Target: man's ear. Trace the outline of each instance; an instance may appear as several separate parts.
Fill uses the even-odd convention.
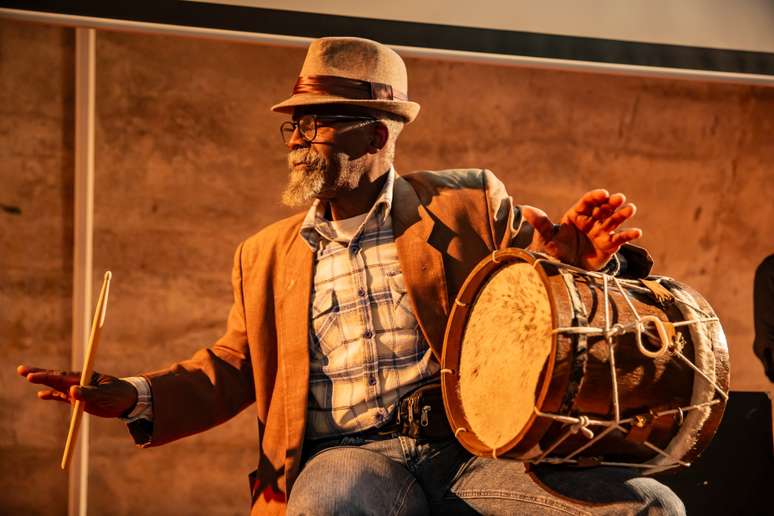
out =
[[[389,135],[389,131],[386,125],[381,122],[376,122],[374,125],[374,129],[372,134],[372,138],[370,143],[368,153],[376,153],[380,151],[386,144],[388,140]]]

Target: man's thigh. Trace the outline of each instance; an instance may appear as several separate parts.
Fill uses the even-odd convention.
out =
[[[524,514],[657,514],[680,515],[685,514],[682,502],[669,488],[650,478],[639,477],[635,471],[621,468],[591,468],[587,469],[541,468],[528,472],[523,463],[502,459],[498,460],[481,457],[471,457],[459,470],[448,490],[441,496],[428,495],[433,512],[439,514]]]
[[[287,515],[418,515],[430,513],[426,498],[415,477],[401,464],[377,452],[354,446],[341,446],[326,449],[313,456],[302,469],[293,487],[288,504]]]

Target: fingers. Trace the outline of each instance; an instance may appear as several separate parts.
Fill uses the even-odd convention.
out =
[[[547,241],[552,239],[554,234],[554,225],[546,213],[539,209],[528,205],[523,205],[521,208],[521,213],[524,218],[540,235],[543,239]]]
[[[69,395],[72,399],[81,401],[86,402],[95,401],[95,396],[99,393],[98,388],[95,387],[74,385],[70,387],[69,391]]]
[[[607,189],[597,189],[586,193],[580,199],[563,217],[562,222],[569,222],[592,238],[596,235],[613,231],[633,216],[636,212],[636,206],[631,203],[627,204],[625,195],[621,193],[609,195]]]
[[[73,386],[66,392],[64,392],[53,389],[42,390],[37,392],[37,398],[44,400],[54,400],[69,403],[73,400],[77,400],[85,402],[90,401],[94,399],[94,393],[80,386]]]
[[[627,204],[611,214],[605,219],[601,221],[600,228],[603,231],[610,232],[615,230],[622,224],[632,217],[633,217],[637,210],[635,205],[630,203],[631,204]]]
[[[66,393],[71,385],[75,385],[80,383],[80,373],[76,372],[67,372],[43,369],[24,365],[17,366],[17,373],[26,378],[30,383],[43,384]]]
[[[29,373],[34,372],[39,372],[44,370],[42,369],[33,367],[25,365],[21,365],[17,366],[17,373],[22,376],[26,377]]]
[[[591,213],[591,218],[595,220],[602,220],[606,219],[616,212],[617,209],[625,204],[626,198],[623,194],[618,193],[609,197],[606,201],[601,203],[594,207]]]
[[[27,380],[32,383],[39,384],[44,384],[59,390],[65,391],[72,385],[80,384],[80,375],[72,373],[53,371],[45,371],[41,372],[32,372],[27,375]]]
[[[63,392],[53,389],[42,390],[37,392],[37,397],[42,400],[49,400],[58,401],[70,404],[75,401],[80,401],[84,403],[86,408],[91,412],[95,411],[99,412],[105,404],[104,395],[101,395],[97,387],[84,387],[73,385],[67,392]],[[97,403],[97,407],[89,406]]]
[[[68,403],[71,401],[66,394],[62,392],[51,389],[47,390],[42,390],[37,392],[37,398],[44,400],[53,400]]]
[[[610,200],[610,196],[608,191],[604,189],[596,189],[585,193],[572,209],[579,214],[591,216],[595,208],[602,206]]]
[[[610,238],[611,244],[617,248],[628,242],[638,239],[642,236],[642,230],[638,228],[631,228],[613,233]]]
[[[606,218],[626,202],[625,194],[617,193],[610,195],[606,189],[598,189],[587,192],[583,195],[572,209],[579,215],[583,215],[597,219]]]

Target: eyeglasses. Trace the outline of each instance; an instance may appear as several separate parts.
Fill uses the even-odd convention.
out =
[[[317,134],[318,122],[326,122],[333,123],[353,121],[376,122],[375,118],[368,116],[346,115],[322,115],[308,114],[302,116],[297,120],[283,122],[280,127],[281,136],[286,146],[289,143],[296,128],[298,128],[300,134],[305,141],[313,144]]]

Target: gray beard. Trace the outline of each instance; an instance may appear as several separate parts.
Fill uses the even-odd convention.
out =
[[[352,190],[356,188],[366,169],[364,160],[350,160],[348,155],[341,153],[334,154],[329,162],[312,148],[312,146],[304,149],[291,150],[288,155],[288,164],[290,171],[288,183],[282,195],[282,201],[286,206],[294,208],[305,206],[324,190],[327,184],[332,184],[335,190]],[[336,176],[327,180],[326,176],[336,170],[339,170]],[[293,163],[303,163],[303,166],[293,167]]]

